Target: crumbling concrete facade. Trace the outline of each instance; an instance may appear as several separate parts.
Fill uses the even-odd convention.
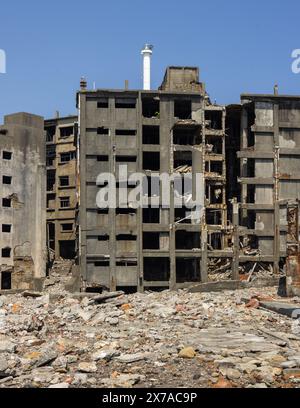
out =
[[[82,88],[77,97],[77,105],[79,109],[79,171],[80,177],[79,254],[83,287],[102,285],[110,289],[123,288],[134,291],[147,289],[178,288],[197,282],[206,282],[208,278],[208,260],[227,255],[227,235],[226,174],[225,151],[225,107],[211,104],[204,88],[204,84],[199,82],[198,67],[168,67],[164,80],[158,91],[122,90],[87,90],[83,81]],[[133,201],[129,208],[103,209],[96,206],[96,197],[101,187],[96,181],[98,175],[107,172],[115,175],[120,186],[119,166],[126,163],[130,173],[141,172],[147,175],[149,188],[152,178],[164,172],[182,179],[185,174],[194,175],[198,173],[202,175],[200,190],[203,198],[201,215],[195,216],[195,207],[189,212],[186,207],[176,208],[174,197],[175,183],[171,183],[170,208],[165,208],[158,197],[159,193],[148,189],[143,196],[143,208],[137,208]],[[194,181],[190,192],[194,198],[196,186]],[[156,199],[156,206],[149,206]]]
[[[77,116],[71,116],[67,117],[61,117],[45,120],[46,142],[47,185],[47,244],[50,259],[58,259],[61,257],[67,259],[71,259],[75,258],[76,238],[75,219],[77,203],[76,182],[76,140]]]
[[[0,226],[1,230],[0,239],[0,289],[4,290],[11,289],[27,289],[34,288],[36,282],[45,276],[46,250],[46,186],[45,163],[44,122],[42,117],[26,113],[18,113],[5,116],[4,125],[0,125],[0,200]]]

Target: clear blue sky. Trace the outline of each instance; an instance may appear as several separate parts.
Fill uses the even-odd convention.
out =
[[[136,89],[142,87],[141,60],[140,50],[146,41],[155,45],[152,62],[152,87],[156,89],[160,85],[166,65],[199,65],[201,78],[205,83],[211,98],[219,103],[234,103],[239,101],[239,95],[243,92],[272,93],[274,84],[278,82],[280,93],[300,94],[300,74],[296,75],[291,72],[291,51],[300,47],[300,0],[253,0],[249,1],[235,0],[215,0],[211,1],[191,0],[113,0],[57,1],[10,0],[1,2],[0,15],[0,49],[4,49],[7,55],[7,75],[0,74],[0,122],[4,114],[20,111],[27,111],[51,118],[58,109],[62,115],[75,114],[75,93],[82,75],[87,76],[90,88],[95,80],[97,88],[122,88],[125,79],[129,79],[129,87]]]

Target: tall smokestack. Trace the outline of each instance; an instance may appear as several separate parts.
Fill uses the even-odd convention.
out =
[[[144,49],[140,52],[143,56],[143,89],[146,90],[150,90],[151,88],[151,71],[150,73],[151,67],[150,68],[151,62],[151,58],[153,46],[149,44],[145,44]]]

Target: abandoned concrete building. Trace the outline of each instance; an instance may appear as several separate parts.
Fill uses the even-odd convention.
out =
[[[0,226],[1,230],[0,237],[0,289],[30,289],[35,287],[36,282],[45,276],[46,250],[46,188],[45,165],[44,121],[42,117],[26,113],[16,113],[4,117],[4,124],[0,126],[0,152],[1,156],[0,165]]]
[[[50,252],[49,257],[56,259],[62,258],[69,259],[74,259],[75,255],[75,241],[76,237],[75,224],[75,213],[77,204],[76,183],[76,150],[75,135],[77,123],[77,116],[70,116],[66,117],[58,117],[51,119],[45,120],[46,143],[47,189],[47,246]]]
[[[161,288],[180,288],[192,282],[207,281],[207,256],[218,257],[228,253],[228,238],[226,234],[227,219],[225,144],[225,107],[211,104],[205,91],[204,84],[199,82],[198,67],[168,67],[160,90],[87,90],[85,82],[81,82],[81,89],[77,96],[77,105],[79,109],[80,204],[79,241],[79,254],[83,286],[103,285],[111,289],[139,290]],[[133,201],[128,208],[99,208],[96,204],[97,192],[103,187],[96,184],[97,175],[107,172],[115,175],[118,189],[122,182],[119,172],[120,166],[127,164],[128,174],[140,172],[147,176],[148,184],[143,200],[143,208],[137,207]],[[181,178],[187,173],[192,174],[197,173],[205,174],[202,183],[204,214],[200,217],[187,216],[188,208],[177,208],[174,203],[174,183],[171,183],[170,205],[167,209],[161,203],[158,192],[151,189],[151,180],[161,173],[176,174]],[[195,184],[190,191],[194,197]],[[149,204],[156,198],[156,206]],[[134,187],[128,185],[129,194]]]

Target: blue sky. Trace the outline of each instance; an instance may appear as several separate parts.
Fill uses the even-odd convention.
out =
[[[279,83],[279,93],[300,94],[300,74],[296,75],[291,72],[291,51],[300,47],[299,0],[252,0],[247,2],[239,0],[216,0],[212,1],[190,0],[109,0],[61,1],[5,0],[1,3],[0,48],[6,51],[7,59],[7,74],[0,74],[0,122],[5,114],[20,111],[32,112],[50,118],[57,109],[63,115],[76,113],[75,96],[81,75],[86,76],[90,88],[95,80],[97,88],[123,88],[125,79],[129,80],[130,89],[142,88],[142,63],[140,51],[145,41],[154,44],[152,63],[152,89],[160,85],[166,65],[199,65],[201,80],[205,82],[208,93],[218,103],[236,103],[243,92],[264,93],[272,92],[274,83]]]

